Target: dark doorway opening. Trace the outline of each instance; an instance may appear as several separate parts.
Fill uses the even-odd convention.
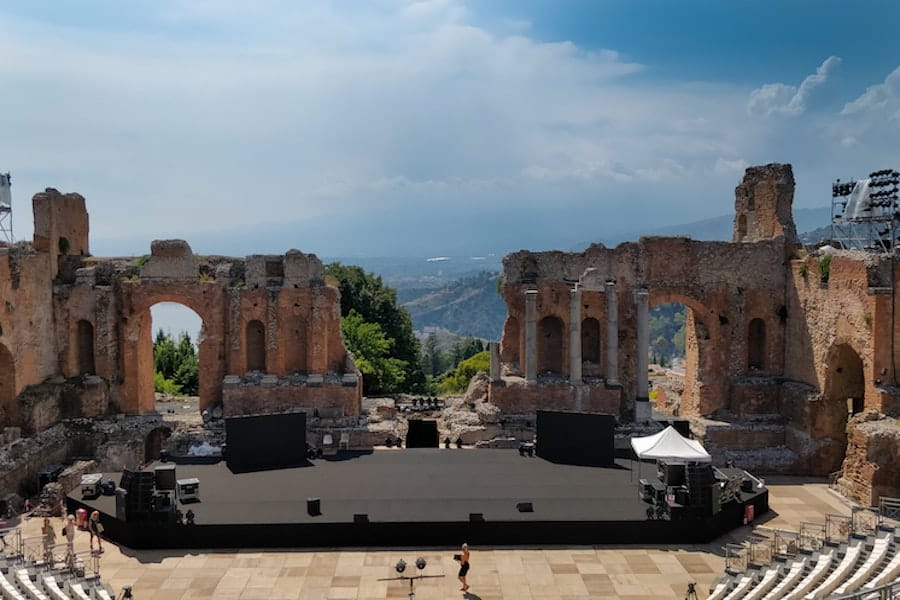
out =
[[[437,424],[436,420],[408,420],[409,426],[406,443],[407,448],[437,448],[439,443]]]

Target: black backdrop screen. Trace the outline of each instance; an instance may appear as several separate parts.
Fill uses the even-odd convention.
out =
[[[302,412],[282,414],[249,416],[226,418],[226,460],[229,468],[235,471],[250,471],[298,466],[306,464],[306,414]]]
[[[555,463],[592,466],[614,466],[615,451],[614,442],[615,416],[594,413],[560,412],[538,410],[537,415],[537,439],[536,452],[538,456]]]
[[[430,420],[418,420],[410,419],[408,422],[408,431],[406,444],[408,448],[438,448],[438,435],[437,422]]]

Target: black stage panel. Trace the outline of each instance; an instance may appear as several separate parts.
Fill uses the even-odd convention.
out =
[[[236,472],[272,469],[301,466],[307,463],[306,436],[306,414],[301,412],[279,414],[232,417],[225,419],[227,448],[226,453],[228,467]]]
[[[615,426],[615,417],[607,414],[546,411],[537,410],[536,452],[538,456],[555,463],[591,466],[611,466],[615,464],[614,432]]]
[[[438,448],[439,442],[437,426],[437,422],[433,420],[410,419],[408,422],[408,430],[406,444],[407,448]]]
[[[744,504],[753,504],[758,518],[769,508],[766,490],[743,493],[743,502],[730,502],[717,515],[679,520],[647,520],[646,505],[639,500],[638,462],[618,458],[615,469],[555,464],[540,458],[520,456],[515,449],[446,449],[394,449],[369,452],[340,452],[335,458],[315,459],[310,467],[235,473],[222,462],[215,464],[178,464],[178,478],[197,477],[201,482],[201,502],[177,505],[182,513],[193,510],[196,524],[127,522],[116,519],[115,498],[107,496],[85,501],[77,489],[68,497],[68,513],[82,507],[100,511],[106,534],[113,540],[133,548],[203,548],[413,546],[458,545],[464,541],[480,545],[531,544],[669,544],[706,543],[743,524]],[[312,515],[306,510],[309,498],[320,499],[320,510]],[[533,512],[520,512],[522,504],[530,504]]]

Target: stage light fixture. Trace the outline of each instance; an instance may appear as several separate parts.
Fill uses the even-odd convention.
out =
[[[425,569],[427,565],[426,560],[422,557],[418,557],[415,562],[417,569],[421,570]]]
[[[404,560],[400,559],[395,565],[395,569],[397,573],[402,573],[404,572],[406,568],[406,564]]]

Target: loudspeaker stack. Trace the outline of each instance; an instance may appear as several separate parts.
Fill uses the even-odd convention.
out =
[[[701,463],[687,464],[686,473],[686,483],[689,491],[690,499],[690,505],[699,510],[702,514],[709,515],[713,513],[713,485],[715,481],[713,470],[711,464]]]

